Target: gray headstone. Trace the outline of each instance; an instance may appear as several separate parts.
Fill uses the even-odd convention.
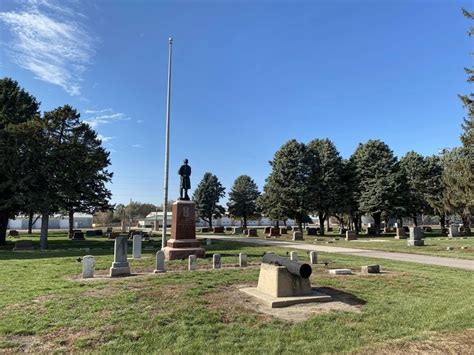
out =
[[[408,239],[407,242],[407,246],[424,246],[424,240],[422,239]]]
[[[293,232],[293,236],[292,240],[304,240],[303,237],[303,233],[298,231],[294,231],[296,232]]]
[[[317,264],[317,252],[315,251],[310,251],[309,255],[310,259],[310,264]]]
[[[91,255],[87,255],[82,258],[82,277],[85,278],[93,278],[94,276],[94,266],[95,262],[94,261],[94,257]]]
[[[298,261],[298,255],[296,251],[291,251],[290,254],[290,260],[294,261]]]
[[[236,235],[238,234],[242,234],[243,232],[243,228],[241,227],[233,227],[232,232],[232,234]]]
[[[380,273],[380,266],[376,264],[372,265],[368,265],[364,266],[361,267],[361,272],[364,273]]]
[[[206,240],[206,245],[209,246],[212,244],[212,239],[208,238]]]
[[[352,270],[350,269],[331,269],[333,270],[329,270],[330,275],[331,274],[340,275],[348,275],[352,274]]]
[[[357,237],[357,232],[354,230],[347,230],[346,233],[346,241],[355,240],[359,239]]]
[[[161,273],[166,272],[165,265],[165,256],[164,251],[160,250],[156,253],[156,263],[154,273]]]
[[[130,275],[130,268],[129,264],[127,260],[127,247],[128,235],[120,235],[115,238],[114,245],[114,260],[110,269],[110,277],[125,275]]]
[[[188,270],[196,270],[197,268],[197,259],[196,255],[190,255],[188,259]]]
[[[423,229],[420,227],[411,227],[409,228],[410,234],[410,239],[413,240],[421,240],[423,237]]]
[[[213,269],[220,269],[221,267],[221,255],[219,254],[214,254],[213,257]]]
[[[242,267],[247,267],[247,254],[245,253],[239,253],[239,266]]]
[[[445,249],[449,251],[450,251],[454,249],[453,247],[449,246]]]
[[[115,238],[114,249],[114,261],[112,265],[112,267],[127,267],[130,265],[127,261],[127,236],[119,236]]]
[[[142,250],[142,236],[137,234],[133,235],[133,259],[139,259],[141,258]]]
[[[459,226],[453,224],[449,226],[448,232],[448,236],[451,237],[456,237],[460,236],[459,227]]]

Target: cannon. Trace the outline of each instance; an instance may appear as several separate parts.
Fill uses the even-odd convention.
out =
[[[312,269],[309,264],[301,263],[296,261],[288,260],[287,258],[281,257],[273,253],[266,253],[263,257],[263,263],[281,266],[284,266],[291,274],[305,278],[309,278],[312,273]]]

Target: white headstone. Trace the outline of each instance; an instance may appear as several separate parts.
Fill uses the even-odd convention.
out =
[[[239,253],[239,266],[242,267],[247,267],[247,254],[245,253]]]
[[[82,262],[82,277],[85,278],[93,278],[94,276],[94,266],[95,262],[94,261],[94,257],[91,255],[87,255],[83,257]]]
[[[213,269],[220,269],[221,267],[221,255],[219,254],[214,254],[213,257]]]
[[[290,260],[293,261],[298,261],[298,255],[296,251],[291,251],[290,254]]]
[[[197,259],[196,255],[190,255],[188,259],[188,270],[196,270],[197,268]]]
[[[165,256],[164,251],[160,250],[156,253],[156,264],[155,268],[154,273],[162,273],[166,271],[165,268]]]
[[[309,253],[310,259],[310,264],[317,264],[317,252],[315,251],[310,251],[310,255]]]
[[[329,270],[330,275],[331,274],[340,275],[348,275],[352,274],[352,270],[350,269],[331,269],[333,270]]]
[[[139,259],[141,258],[142,248],[142,236],[137,234],[133,235],[133,259]]]

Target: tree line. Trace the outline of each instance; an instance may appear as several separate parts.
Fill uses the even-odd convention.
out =
[[[48,231],[49,215],[62,211],[68,213],[70,234],[73,228],[73,216],[75,212],[93,213],[99,210],[109,210],[111,193],[106,187],[106,183],[111,181],[112,175],[107,169],[110,164],[109,153],[102,147],[102,143],[97,134],[88,124],[80,120],[80,114],[71,106],[65,105],[40,115],[40,104],[37,99],[22,88],[12,78],[2,78],[0,82],[0,244],[5,244],[8,220],[21,213],[29,216],[30,231],[33,220],[33,215],[37,213],[41,215],[41,228],[40,247],[45,250],[48,246]]]

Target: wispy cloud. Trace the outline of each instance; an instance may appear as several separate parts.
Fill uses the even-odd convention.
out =
[[[57,0],[27,0],[17,11],[0,12],[0,19],[9,29],[12,35],[12,39],[6,46],[13,62],[23,68],[32,72],[38,79],[61,87],[71,95],[80,95],[82,76],[89,64],[94,51],[93,45],[94,40],[83,24],[85,16],[71,7],[74,3],[61,1]]]
[[[139,123],[143,123],[143,120],[140,119],[135,122]]]
[[[98,134],[97,137],[99,139],[104,143],[108,142],[116,137],[108,136],[104,136],[100,134]]]
[[[96,110],[90,110],[88,109],[84,110],[84,113],[87,114],[98,114],[103,113],[110,112],[114,111],[110,108],[106,108],[108,109]]]
[[[88,123],[91,127],[95,128],[100,125],[112,123],[113,122],[130,120],[130,118],[123,113],[119,112],[115,112],[109,108],[108,109],[98,110],[84,110],[85,117],[83,117],[84,122]]]
[[[133,144],[132,147],[135,148],[144,148],[144,146],[140,144]]]

